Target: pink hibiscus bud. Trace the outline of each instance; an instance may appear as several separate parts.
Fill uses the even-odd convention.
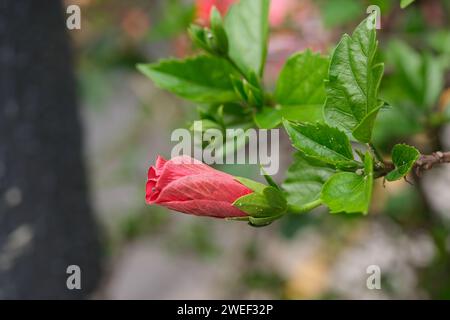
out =
[[[155,204],[163,206],[172,210],[202,216],[209,216],[221,218],[234,217],[244,217],[248,215],[232,205],[234,201],[243,196],[252,193],[252,190],[235,180],[233,176],[216,170],[197,160],[187,156],[180,156],[167,161],[160,156],[157,159],[155,166],[150,167],[146,187],[146,202],[149,204]]]
[[[266,225],[278,218],[286,211],[286,204],[284,198],[277,189],[243,178],[238,178],[214,169],[207,165],[188,156],[179,156],[167,161],[159,155],[155,165],[149,168],[146,189],[146,203],[162,206],[175,211],[196,215],[249,221],[253,225]]]

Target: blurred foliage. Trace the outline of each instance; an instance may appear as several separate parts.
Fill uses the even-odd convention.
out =
[[[320,5],[323,21],[326,27],[331,28],[343,25],[352,22],[357,21],[364,15],[366,7],[364,1],[342,0],[336,0],[332,1],[319,1],[319,7]]]
[[[195,222],[184,227],[179,229],[176,234],[167,244],[169,249],[178,254],[181,253],[191,252],[198,255],[200,258],[208,260],[212,259],[220,253],[220,248],[217,243],[215,243],[212,231],[207,224],[199,222]]]
[[[157,40],[170,38],[185,32],[188,26],[191,24],[195,17],[195,6],[191,3],[186,3],[182,0],[168,0],[163,2],[159,10],[161,14],[159,16],[155,24],[152,26],[150,34],[150,39],[155,39]]]
[[[120,232],[123,241],[129,241],[134,240],[142,236],[153,234],[157,232],[162,230],[169,222],[169,218],[164,210],[157,209],[153,209],[152,211],[145,210],[143,208],[135,213],[131,213],[124,218],[119,224],[120,228]]]
[[[240,281],[241,284],[247,287],[251,290],[265,291],[272,295],[278,296],[282,296],[283,292],[283,288],[285,284],[285,280],[281,278],[279,274],[275,271],[270,271],[262,269],[251,269],[245,271],[242,275]]]

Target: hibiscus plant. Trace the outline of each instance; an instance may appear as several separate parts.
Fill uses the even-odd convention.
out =
[[[403,179],[412,171],[417,175],[439,163],[450,162],[450,153],[436,151],[430,155],[423,155],[415,147],[401,143],[393,147],[390,159],[384,158],[373,143],[373,131],[378,116],[391,106],[378,95],[384,72],[384,64],[378,53],[377,31],[375,27],[376,13],[370,15],[358,25],[351,35],[344,34],[329,57],[309,50],[293,54],[284,64],[273,92],[269,92],[263,84],[269,29],[268,20],[269,0],[241,0],[231,8],[224,19],[216,8],[211,11],[209,27],[191,26],[188,33],[194,43],[204,53],[184,59],[167,59],[151,64],[142,64],[137,67],[158,86],[179,96],[199,104],[201,121],[224,129],[230,126],[254,127],[263,129],[284,128],[296,152],[284,182],[279,186],[267,175],[267,186],[244,178],[233,177],[186,157],[169,160],[159,158],[155,166],[150,168],[147,185],[147,202],[159,204],[174,210],[193,214],[244,220],[255,226],[266,225],[286,214],[307,212],[321,205],[326,205],[331,213],[368,213],[375,179],[391,181]]]

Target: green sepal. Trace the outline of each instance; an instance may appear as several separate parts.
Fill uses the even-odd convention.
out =
[[[220,55],[226,56],[228,53],[229,44],[228,46],[228,38],[226,32],[224,28],[222,16],[214,5],[210,13],[210,23],[212,36],[212,40],[211,46],[214,51]]]

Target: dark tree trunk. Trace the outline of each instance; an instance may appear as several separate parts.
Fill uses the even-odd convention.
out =
[[[96,225],[89,205],[85,170],[82,159],[81,129],[76,100],[76,91],[64,11],[60,1],[54,0],[0,0],[0,299],[56,298],[67,299],[87,297],[97,284],[100,272],[100,249]],[[69,265],[78,265],[81,269],[81,290],[68,290],[66,283],[67,277],[66,270]]]

